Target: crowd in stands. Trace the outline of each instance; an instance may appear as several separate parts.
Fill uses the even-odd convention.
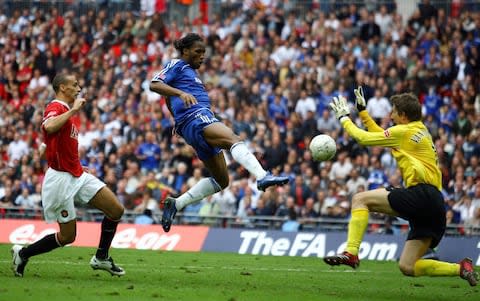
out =
[[[204,18],[166,23],[163,14],[125,11],[110,16],[106,10],[93,9],[79,16],[72,9],[61,13],[54,6],[46,10],[17,9],[8,14],[0,11],[0,207],[39,208],[41,185],[47,166],[39,151],[43,108],[54,97],[50,84],[54,74],[68,71],[76,74],[88,103],[78,117],[81,163],[111,187],[127,210],[157,214],[161,211],[160,199],[184,192],[207,172],[190,147],[173,132],[173,123],[163,98],[149,90],[149,81],[165,62],[177,57],[172,41],[188,32],[197,32],[205,37],[208,47],[206,60],[198,72],[209,93],[215,114],[245,140],[265,168],[291,177],[290,184],[263,192],[257,191],[254,179],[227,154],[231,180],[228,188],[196,205],[187,206],[184,212],[236,216],[240,221],[256,215],[281,216],[301,219],[323,217],[348,218],[352,193],[379,187],[403,185],[389,149],[361,147],[343,132],[327,106],[334,96],[343,95],[349,99],[353,110],[353,89],[360,85],[364,87],[370,113],[384,129],[391,125],[389,96],[402,92],[414,92],[422,102],[426,123],[433,136],[442,171],[448,223],[480,226],[480,15],[476,10],[447,10],[433,6],[424,0],[411,16],[403,16],[391,5],[342,4],[329,12],[313,5],[303,14],[297,14],[294,5],[261,6],[230,10],[227,15],[215,15],[206,22]],[[307,147],[311,137],[325,132],[337,140],[338,150],[334,161],[314,163]]]

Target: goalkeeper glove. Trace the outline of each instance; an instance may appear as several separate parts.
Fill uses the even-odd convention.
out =
[[[350,110],[348,106],[346,98],[340,95],[341,96],[335,97],[334,97],[332,102],[329,104],[331,108],[335,114],[336,118],[341,122],[345,117],[348,118],[350,113]]]
[[[356,100],[355,102],[357,110],[360,112],[366,109],[366,100],[365,100],[363,91],[362,86],[358,86],[358,88],[353,90],[356,98]]]

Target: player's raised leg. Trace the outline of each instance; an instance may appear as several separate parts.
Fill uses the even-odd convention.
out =
[[[243,141],[240,141],[238,136],[228,127],[222,123],[218,122],[204,129],[204,136],[206,140],[210,145],[222,148],[223,149],[229,149],[232,156],[237,162],[247,169],[250,173],[254,175],[257,180],[257,185],[258,189],[263,191],[271,186],[288,184],[289,178],[287,177],[279,176],[275,176],[263,169],[260,163],[252,152],[248,148]]]

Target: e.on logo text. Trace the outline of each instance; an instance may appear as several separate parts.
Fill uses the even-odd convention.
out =
[[[142,225],[124,224],[122,223],[118,225],[117,232],[112,243],[112,248],[128,248],[157,250],[194,251],[200,251],[208,233],[208,227],[200,226],[177,226],[168,233],[164,232],[161,226],[157,225]],[[22,244],[30,244],[49,234],[58,232],[58,224],[51,224],[41,221],[0,219],[0,243]],[[92,247],[96,248],[99,242],[101,231],[101,224],[93,222],[77,222],[77,236],[72,246]]]
[[[168,235],[164,235],[157,232],[148,232],[141,234],[137,235],[136,229],[132,227],[121,231],[117,232],[112,243],[112,247],[117,248],[125,248],[146,249],[157,250],[161,249],[168,250],[174,250],[176,245],[180,242],[181,236],[177,234]]]
[[[30,244],[36,241],[49,234],[57,232],[56,228],[48,228],[41,230],[36,234],[36,227],[32,224],[26,224],[13,229],[9,236],[9,241],[14,244]]]

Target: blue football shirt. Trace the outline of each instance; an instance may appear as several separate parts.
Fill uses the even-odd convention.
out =
[[[183,100],[179,97],[174,96],[170,97],[171,108],[176,123],[179,124],[191,115],[199,110],[206,109],[210,110],[210,100],[203,84],[196,72],[188,63],[180,59],[174,59],[165,65],[163,69],[153,77],[151,81],[154,82],[160,81],[168,85],[190,94],[196,98],[198,103],[188,108],[185,107]]]

